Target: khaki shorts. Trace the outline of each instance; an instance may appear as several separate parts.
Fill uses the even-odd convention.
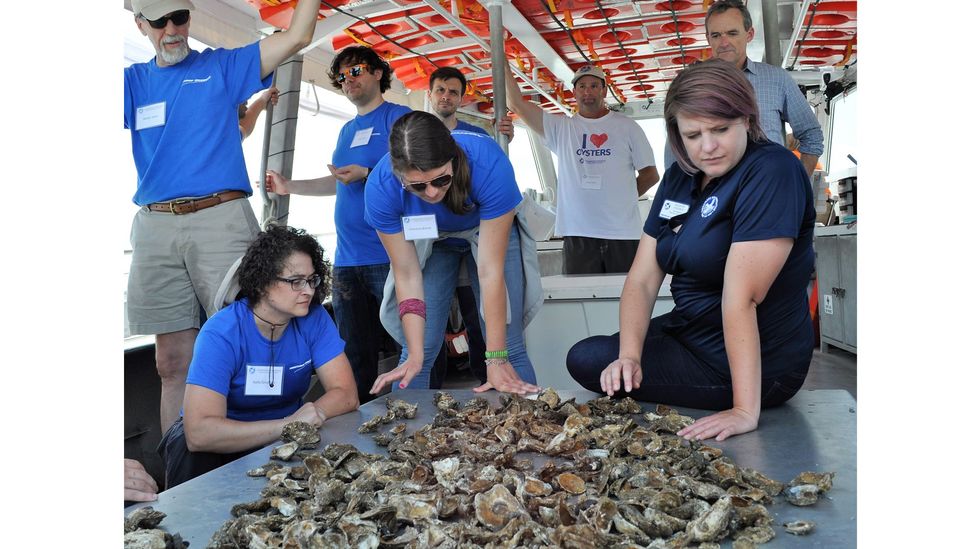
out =
[[[248,199],[238,199],[189,214],[181,215],[151,211],[146,207],[141,207],[134,217],[129,239],[133,249],[126,303],[130,334],[161,334],[201,327],[201,308],[208,318],[216,312],[213,303],[217,289],[234,261],[243,256],[248,246],[261,230]]]

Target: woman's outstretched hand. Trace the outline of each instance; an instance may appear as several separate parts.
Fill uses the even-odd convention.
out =
[[[622,358],[616,360],[612,363],[602,372],[600,377],[601,389],[609,396],[620,390],[622,384],[625,392],[629,393],[634,389],[639,388],[642,380],[642,372],[641,365],[636,361],[626,358]]]
[[[485,392],[492,388],[502,392],[511,393],[522,395],[539,392],[540,388],[537,386],[523,381],[515,371],[511,364],[507,360],[504,362],[487,366],[487,382],[473,390],[477,393]]]
[[[703,440],[715,437],[715,441],[722,441],[734,435],[746,433],[755,430],[758,425],[758,414],[753,415],[741,409],[731,408],[696,420],[693,424],[678,431],[677,435],[689,440]]]

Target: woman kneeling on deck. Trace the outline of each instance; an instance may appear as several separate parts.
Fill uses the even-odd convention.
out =
[[[198,333],[188,374],[182,417],[167,432],[160,445],[165,463],[167,489],[221,466],[280,438],[282,427],[291,421],[304,421],[318,427],[329,418],[358,408],[358,399],[354,378],[336,327],[321,303],[330,286],[330,272],[318,241],[300,229],[272,226],[250,245],[237,271],[241,297],[210,318]],[[301,403],[314,373],[326,393],[314,402]]]
[[[535,374],[524,347],[523,332],[527,280],[535,280],[542,298],[538,272],[523,270],[523,261],[527,257],[522,246],[530,244],[513,221],[522,199],[511,164],[497,144],[487,136],[466,132],[451,133],[439,118],[426,112],[412,112],[399,119],[390,130],[390,152],[380,160],[368,179],[365,192],[366,220],[377,232],[392,262],[381,313],[385,328],[404,345],[398,368],[378,377],[371,391],[375,393],[394,380],[402,380],[396,388],[428,388],[433,362],[443,344],[451,300],[454,295],[461,266],[466,265],[475,292],[480,298],[485,327],[487,382],[474,391],[496,390],[521,394],[536,391]]]
[[[668,137],[675,150],[678,166],[668,170],[651,206],[637,254],[625,282],[620,301],[620,331],[617,335],[591,337],[576,344],[567,356],[568,371],[583,387],[611,395],[622,391],[639,400],[721,411],[700,419],[678,433],[686,438],[720,440],[757,429],[760,409],[778,405],[792,397],[803,384],[811,359],[814,343],[806,291],[814,264],[812,241],[815,213],[811,185],[801,163],[785,148],[767,140],[760,126],[753,88],[738,68],[717,58],[688,67],[677,76],[668,90],[664,110]],[[674,275],[670,287],[676,306],[670,313],[651,319],[654,302],[666,273]]]

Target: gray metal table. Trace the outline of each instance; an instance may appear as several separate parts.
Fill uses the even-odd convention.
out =
[[[787,482],[802,471],[836,471],[832,490],[812,507],[794,507],[780,497],[767,507],[773,518],[777,536],[766,547],[822,547],[839,548],[856,546],[856,402],[848,392],[839,390],[800,391],[784,406],[763,412],[759,430],[718,443],[713,440],[707,444],[720,448],[740,466],[751,467],[776,480]],[[133,505],[125,509],[126,514],[141,506],[150,505],[167,514],[160,527],[168,531],[179,533],[192,549],[205,547],[214,532],[228,519],[232,505],[257,500],[267,479],[246,477],[245,472],[268,462],[271,450],[279,441],[211,472],[159,494],[157,502]],[[371,434],[358,434],[357,429],[365,421],[386,412],[384,397],[362,406],[359,410],[328,420],[321,431],[323,441],[319,449],[332,442],[351,443],[363,452],[387,455],[385,449],[375,444]],[[406,421],[409,433],[433,420],[436,409],[432,404],[433,390],[395,392],[396,397],[419,404],[416,419]],[[811,520],[818,524],[811,535],[799,538],[784,532],[782,523],[798,519]],[[558,392],[563,399],[575,397],[579,403],[600,396],[584,390]],[[462,403],[478,395],[469,390],[447,391]],[[681,413],[695,417],[707,415],[705,411],[676,408]],[[499,394],[491,391],[484,396],[497,407]],[[732,546],[727,540],[722,547]]]

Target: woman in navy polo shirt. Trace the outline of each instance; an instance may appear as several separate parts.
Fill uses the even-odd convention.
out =
[[[160,445],[166,467],[167,489],[236,459],[278,439],[285,424],[300,420],[319,427],[326,419],[358,408],[358,399],[355,381],[336,327],[321,303],[329,291],[330,273],[318,241],[301,230],[273,225],[250,245],[239,267],[240,298],[208,319],[198,334],[189,368],[182,416],[167,432]],[[326,393],[314,402],[302,403],[313,375],[319,380]]]
[[[611,395],[622,391],[639,400],[721,411],[702,418],[677,433],[686,438],[719,440],[756,429],[761,408],[779,405],[793,396],[804,382],[814,344],[806,290],[814,264],[812,238],[815,216],[811,185],[801,163],[785,148],[767,140],[758,122],[758,111],[752,86],[732,64],[716,59],[685,68],[671,84],[665,102],[665,117],[669,141],[674,145],[678,166],[668,170],[651,206],[637,254],[621,293],[619,334],[592,337],[575,344],[566,360],[571,375],[584,387]],[[655,300],[665,275],[671,273],[675,308],[670,313],[650,319]]]
[[[395,297],[389,278],[383,307],[393,315],[380,313],[385,327],[404,345],[398,368],[378,377],[371,391],[375,394],[392,381],[401,380],[396,388],[429,388],[431,368],[443,342],[449,311],[462,263],[466,265],[475,293],[480,296],[485,330],[487,383],[474,390],[479,392],[491,389],[520,394],[536,391],[534,371],[524,348],[522,315],[524,283],[519,230],[512,224],[522,197],[515,180],[513,167],[498,145],[489,136],[460,131],[452,134],[439,118],[429,113],[415,111],[400,118],[390,131],[390,152],[382,158],[369,176],[365,190],[366,220],[377,232],[391,260],[391,277],[395,285]]]

